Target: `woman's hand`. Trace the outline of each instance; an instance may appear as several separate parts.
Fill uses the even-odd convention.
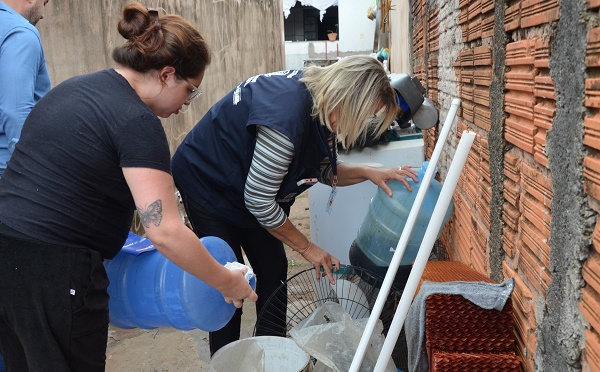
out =
[[[414,182],[418,182],[417,173],[409,166],[403,166],[395,168],[369,168],[367,175],[368,179],[382,189],[388,196],[392,197],[392,190],[385,184],[392,179],[396,179],[404,184],[408,191],[413,191],[408,181],[407,182],[407,177],[412,179]]]
[[[248,271],[247,267],[242,269],[236,269],[232,270],[226,269],[229,273],[230,277],[230,285],[220,290],[221,293],[224,297],[226,303],[233,303],[237,308],[241,308],[243,304],[243,300],[248,300],[253,302],[257,302],[258,296],[252,289],[248,282],[243,275]]]
[[[336,272],[340,270],[340,262],[339,260],[311,242],[309,242],[308,246],[304,251],[300,252],[303,257],[312,264],[314,265],[316,272],[316,278],[318,281],[322,277],[327,276],[331,284],[335,284],[335,281],[331,272],[332,270]],[[321,267],[323,268],[324,272],[321,272]]]

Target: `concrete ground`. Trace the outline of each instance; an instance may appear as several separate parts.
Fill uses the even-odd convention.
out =
[[[164,371],[188,372],[209,370],[210,356],[208,341],[208,333],[200,330],[183,331],[171,328],[161,328],[150,330],[134,329],[126,330],[110,326],[109,331],[109,337],[107,351],[106,371],[141,371],[145,372]],[[310,229],[308,196],[305,192],[297,200],[293,206],[290,215],[290,220],[310,239]],[[255,303],[245,302],[242,320],[241,338],[252,337],[256,318]],[[289,267],[288,272],[290,276],[311,266],[302,256],[286,247],[288,257]]]

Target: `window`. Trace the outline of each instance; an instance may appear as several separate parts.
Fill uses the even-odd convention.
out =
[[[319,10],[313,7],[300,5],[300,2],[296,2],[295,6],[290,9],[290,13],[288,17],[284,19],[284,32],[286,41],[304,41],[327,40],[327,31],[332,30],[336,31],[338,22],[338,6],[329,7],[320,22],[320,17]]]

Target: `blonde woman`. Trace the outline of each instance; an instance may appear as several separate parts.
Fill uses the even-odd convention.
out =
[[[283,245],[288,245],[314,265],[318,274],[322,268],[332,283],[332,269],[339,268],[340,261],[307,239],[287,218],[295,197],[318,181],[334,187],[350,185],[369,180],[391,194],[386,182],[391,179],[401,180],[409,188],[406,176],[416,181],[416,175],[409,167],[386,169],[340,163],[337,159],[337,142],[346,148],[361,139],[370,131],[380,134],[388,128],[399,113],[394,91],[380,62],[368,56],[354,56],[345,58],[328,67],[309,67],[302,70],[290,70],[254,76],[241,83],[215,105],[191,131],[177,150],[172,160],[173,177],[184,201],[188,215],[198,236],[214,235],[224,239],[235,250],[238,261],[243,262],[242,248],[257,276],[257,315],[261,312],[270,296],[287,277],[287,261]],[[239,338],[241,309],[228,324],[219,331],[210,333],[211,353]],[[285,336],[285,308],[268,312],[284,314],[279,319],[264,319],[271,330],[277,324]],[[266,334],[259,323],[256,334]]]

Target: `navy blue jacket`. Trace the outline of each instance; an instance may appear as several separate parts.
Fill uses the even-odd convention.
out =
[[[178,189],[186,195],[188,201],[208,215],[241,227],[260,227],[258,222],[244,205],[244,188],[252,159],[256,142],[256,125],[262,125],[275,129],[289,138],[294,145],[295,153],[290,167],[277,195],[277,201],[287,215],[297,195],[306,190],[309,186],[297,186],[297,181],[306,178],[319,178],[319,163],[328,156],[327,142],[330,132],[316,119],[311,116],[312,99],[305,85],[299,81],[302,73],[298,69],[254,76],[244,81],[213,106],[185,138],[172,158],[172,172]]]

